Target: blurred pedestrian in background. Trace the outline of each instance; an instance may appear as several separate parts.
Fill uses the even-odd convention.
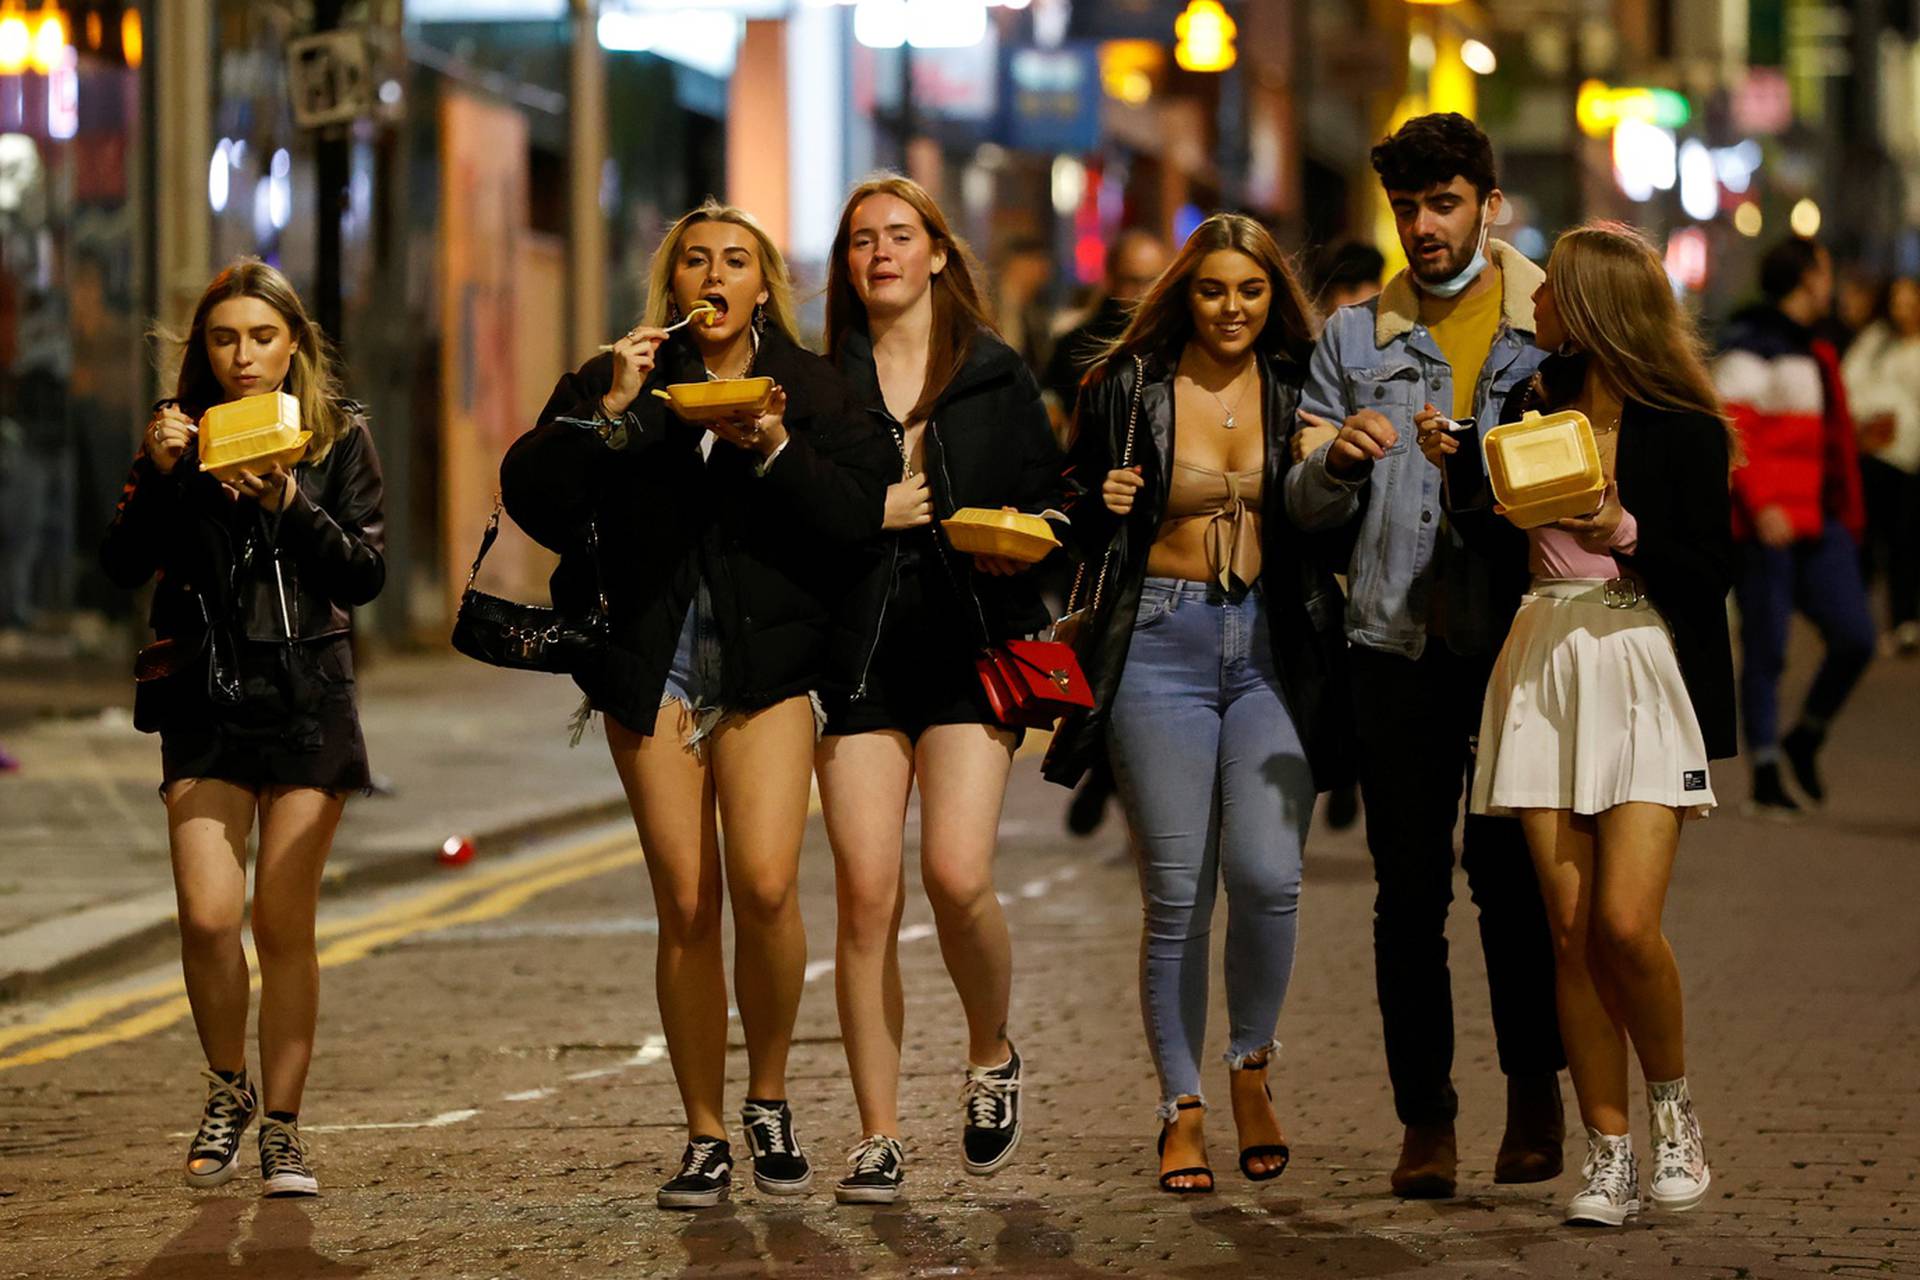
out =
[[[1826,735],[1872,657],[1876,637],[1860,573],[1859,548],[1865,520],[1854,428],[1835,348],[1813,331],[1832,303],[1834,274],[1829,252],[1811,240],[1795,237],[1775,245],[1762,259],[1759,282],[1764,301],[1737,314],[1722,335],[1723,352],[1714,363],[1714,378],[1741,438],[1747,460],[1733,472],[1733,526],[1742,561],[1736,584],[1742,643],[1741,711],[1752,770],[1752,805],[1765,816],[1795,816],[1802,808],[1784,784],[1779,766],[1784,757],[1803,796],[1818,805],[1826,795],[1817,757]],[[1821,633],[1827,651],[1792,730],[1779,734],[1778,685],[1785,664],[1791,617],[1804,612]]]
[[[1317,791],[1342,779],[1352,764],[1339,588],[1284,512],[1283,483],[1315,321],[1288,263],[1268,232],[1251,218],[1220,213],[1203,222],[1151,289],[1086,386],[1072,461],[1076,487],[1072,535],[1091,572],[1103,575],[1100,610],[1085,621],[1079,647],[1097,697],[1094,711],[1063,722],[1049,753],[1048,777],[1070,786],[1095,759],[1110,758],[1136,851],[1143,898],[1142,1007],[1160,1085],[1159,1187],[1175,1194],[1211,1192],[1215,1185],[1204,1142],[1201,1049],[1206,1037],[1212,921],[1219,884],[1227,896],[1226,975],[1230,1096],[1244,1176],[1257,1182],[1279,1177],[1291,1158],[1266,1077],[1279,1045],[1274,1035],[1293,972],[1303,847]]]
[[[1920,654],[1920,279],[1905,276],[1889,285],[1884,312],[1868,325],[1849,348],[1842,366],[1847,390],[1859,432],[1863,492],[1866,508],[1864,560],[1868,580],[1884,580],[1894,651],[1905,658]]]
[[[35,288],[28,292],[14,339],[15,350],[0,373],[0,630],[29,627],[41,613],[71,606],[75,454],[69,409],[71,358],[64,291]]]
[[[1009,1037],[1013,950],[993,876],[1006,785],[1023,730],[1001,724],[980,683],[974,660],[983,647],[1039,631],[1051,621],[1030,563],[955,552],[939,523],[964,507],[1040,512],[1059,505],[1061,461],[1033,375],[990,325],[969,252],[929,193],[907,178],[883,175],[854,188],[843,209],[829,264],[826,313],[831,357],[893,447],[882,537],[867,541],[834,638],[843,691],[831,701],[817,761],[823,816],[834,857],[838,906],[835,985],[842,1031],[862,1132],[835,1193],[842,1203],[890,1203],[905,1178],[898,1101],[904,1012],[897,939],[905,899],[904,840],[909,798],[919,789],[921,870],[946,966],[965,1013],[967,1052],[961,1091],[960,1155],[968,1173],[990,1176],[1012,1160],[1021,1137],[1022,1062]]]
[[[1347,241],[1332,247],[1322,255],[1316,274],[1314,301],[1323,324],[1340,308],[1368,302],[1380,294],[1385,260],[1379,250],[1361,241]],[[1357,820],[1360,804],[1358,783],[1350,781],[1329,790],[1325,817],[1330,830],[1346,830]],[[1316,426],[1303,423],[1294,434],[1290,447],[1295,461],[1302,461],[1338,433],[1332,425]]]
[[[1108,346],[1125,330],[1135,304],[1165,268],[1169,257],[1166,244],[1153,232],[1139,227],[1121,230],[1107,248],[1101,289],[1086,315],[1057,339],[1041,383],[1057,425],[1063,426],[1073,415],[1080,384]]]
[[[993,323],[1007,345],[1016,352],[1036,379],[1047,369],[1053,348],[1053,311],[1051,295],[1054,267],[1052,252],[1046,240],[1025,234],[1007,242],[995,279]]]
[[[1287,507],[1306,529],[1349,528],[1354,539],[1346,631],[1353,644],[1353,713],[1360,737],[1359,776],[1376,882],[1374,937],[1377,987],[1396,1112],[1406,1129],[1390,1186],[1402,1197],[1450,1197],[1456,1190],[1458,1097],[1451,1079],[1455,1043],[1446,926],[1453,890],[1455,828],[1489,674],[1524,581],[1525,567],[1493,562],[1464,544],[1440,511],[1440,478],[1413,446],[1415,414],[1435,406],[1452,418],[1491,421],[1513,387],[1524,384],[1539,362],[1531,297],[1543,274],[1523,255],[1488,235],[1502,205],[1490,141],[1470,120],[1451,113],[1415,117],[1371,152],[1409,262],[1376,300],[1335,312],[1315,352],[1304,400],[1304,422],[1339,429],[1288,475]],[[1507,1122],[1494,1164],[1495,1182],[1540,1182],[1561,1172],[1564,1131],[1558,1071],[1565,1063],[1555,1022],[1551,939],[1531,859],[1517,822],[1509,817],[1469,814],[1460,856],[1478,912],[1500,1070],[1507,1077]]]
[[[1554,355],[1508,401],[1501,421],[1517,421],[1525,411],[1577,410],[1592,424],[1608,486],[1596,513],[1523,530],[1496,513],[1487,497],[1451,512],[1468,541],[1531,573],[1532,580],[1494,667],[1479,730],[1471,812],[1517,815],[1526,833],[1552,924],[1559,1022],[1588,1139],[1584,1186],[1567,1209],[1569,1223],[1617,1226],[1640,1209],[1639,1169],[1629,1133],[1628,1039],[1643,1065],[1652,1129],[1651,1202],[1672,1211],[1691,1209],[1704,1200],[1711,1178],[1686,1076],[1680,979],[1661,921],[1683,820],[1714,808],[1707,762],[1736,753],[1732,664],[1725,603],[1733,570],[1727,477],[1733,444],[1691,322],[1676,303],[1660,255],[1629,227],[1601,222],[1562,235],[1535,296],[1535,344]],[[1436,466],[1462,446],[1435,409],[1417,417],[1421,449]]]
[[[160,733],[166,808],[187,994],[208,1066],[205,1108],[185,1164],[190,1186],[215,1187],[234,1175],[243,1132],[256,1116],[265,1195],[312,1196],[318,1189],[296,1124],[314,1044],[319,986],[314,930],[321,876],[348,793],[366,789],[370,772],[358,717],[349,636],[352,609],[377,597],[385,582],[383,481],[370,430],[359,406],[343,398],[327,342],[284,275],[256,259],[240,259],[213,279],[201,296],[182,344],[174,398],[155,409],[100,552],[113,582],[131,590],[158,576],[149,620],[159,641],[140,652],[135,726]],[[297,465],[239,472],[224,483],[199,467],[198,422],[214,405],[278,391],[294,396],[310,443]],[[249,919],[260,972],[260,1083],[245,1070],[250,968],[242,945],[242,918]],[[257,816],[260,827],[251,911],[247,910],[247,841]]]
[[[557,384],[536,425],[510,448],[500,471],[505,507],[525,531],[563,557],[552,581],[555,604],[574,617],[591,611],[603,592],[612,630],[599,664],[575,675],[591,712],[600,712],[646,858],[660,929],[654,985],[688,1130],[679,1170],[655,1196],[662,1209],[710,1207],[730,1195],[734,1163],[724,1121],[729,1014],[721,929],[722,895],[732,902],[736,1000],[750,1073],[741,1119],[757,1190],[778,1197],[805,1193],[813,1177],[788,1103],[787,1066],[807,958],[796,887],[827,662],[831,599],[854,543],[879,531],[890,450],[829,364],[799,346],[785,258],[751,214],[710,200],[677,220],[653,257],[644,322]],[[764,407],[702,424],[682,419],[654,394],[662,386],[757,377],[774,381]]]
[[[1345,241],[1322,254],[1315,275],[1314,303],[1323,320],[1342,307],[1367,302],[1381,292],[1385,265],[1384,255],[1375,247],[1362,241]]]

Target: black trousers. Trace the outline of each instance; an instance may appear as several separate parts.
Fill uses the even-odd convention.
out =
[[[1863,565],[1868,583],[1884,575],[1886,580],[1890,627],[1920,619],[1920,475],[1911,474],[1873,457],[1863,457],[1860,464],[1867,512]]]
[[[1454,1119],[1459,1103],[1451,1079],[1454,1033],[1446,924],[1453,893],[1454,834],[1493,657],[1460,657],[1432,639],[1418,661],[1356,646],[1351,655],[1367,841],[1376,879],[1374,938],[1377,990],[1396,1111],[1403,1124],[1445,1124]],[[1553,1072],[1566,1066],[1557,1023],[1552,942],[1536,877],[1518,820],[1471,815],[1466,818],[1461,860],[1479,916],[1499,1065],[1507,1075]]]

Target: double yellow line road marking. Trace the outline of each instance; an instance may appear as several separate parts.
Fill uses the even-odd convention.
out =
[[[321,922],[316,931],[319,964],[324,970],[361,960],[382,946],[410,936],[499,918],[521,908],[536,897],[579,881],[642,864],[643,857],[635,837],[629,832],[584,840],[549,853],[513,859],[498,866],[458,873],[457,881],[424,890],[360,915]],[[76,998],[18,1025],[0,1028],[0,1071],[65,1059],[100,1047],[141,1037],[176,1023],[191,1013],[181,977],[176,976],[133,989]],[[259,987],[258,963],[250,947],[247,952],[252,985]]]
[[[548,853],[517,857],[496,866],[459,872],[454,882],[426,889],[368,912],[321,922],[316,929],[319,964],[324,970],[361,960],[382,946],[410,936],[495,919],[516,911],[537,896],[576,882],[644,863],[636,837],[628,831],[581,840]],[[15,1025],[0,1028],[0,1071],[65,1059],[100,1047],[135,1039],[172,1025],[191,1014],[182,978],[174,976],[136,988],[75,998]],[[1018,755],[1025,757],[1042,753],[1050,735],[1030,732]],[[249,946],[247,956],[253,988],[260,984],[257,959]],[[810,814],[820,812],[817,790],[810,800]]]

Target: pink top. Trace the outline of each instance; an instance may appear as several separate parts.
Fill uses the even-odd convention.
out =
[[[1575,534],[1550,525],[1529,529],[1531,573],[1538,579],[1610,579],[1621,575],[1620,565],[1612,554],[1591,552],[1581,546]],[[1632,513],[1623,511],[1621,521],[1610,541],[1611,547],[1630,554],[1637,548],[1637,522]]]

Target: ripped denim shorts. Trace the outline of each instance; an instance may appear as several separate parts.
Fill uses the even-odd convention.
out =
[[[721,639],[707,586],[701,581],[682,627],[659,703],[662,710],[677,703],[689,710],[690,726],[682,743],[688,751],[700,755],[707,739],[722,725],[745,711],[715,703],[721,684]],[[814,718],[816,741],[824,723],[824,708],[817,691],[808,694]]]

